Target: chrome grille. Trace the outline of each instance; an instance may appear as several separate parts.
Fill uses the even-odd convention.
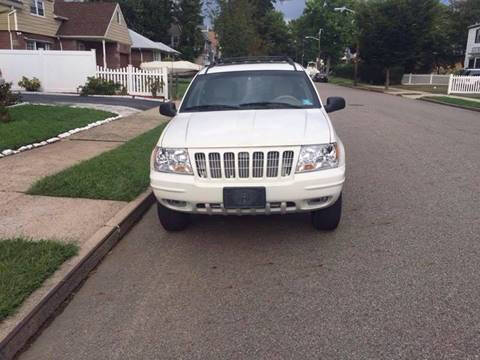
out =
[[[264,159],[264,153],[262,152],[254,152],[253,155],[252,176],[255,178],[259,178],[263,177]]]
[[[290,175],[293,163],[293,159],[294,155],[293,151],[284,151],[282,159],[282,175],[280,176],[288,176]]]
[[[195,159],[197,171],[199,177],[206,178],[207,176],[206,162],[205,155],[204,153],[196,153],[195,155]]]
[[[242,178],[248,178],[249,176],[249,153],[247,152],[240,152],[238,155],[238,169],[239,177]]]
[[[226,152],[228,153],[224,153],[224,166],[225,176],[227,179],[231,178],[235,178],[235,154],[231,152]]]
[[[212,178],[220,178],[222,177],[221,168],[221,158],[219,153],[209,153],[209,158],[210,174]]]
[[[272,151],[267,154],[267,169],[266,173],[267,177],[276,177],[278,176],[279,156],[279,152],[277,151]]]
[[[241,178],[239,179],[258,178],[274,178],[287,177],[291,175],[294,164],[295,152],[291,150],[277,151],[279,150],[265,151],[254,150],[250,152],[244,151],[237,152],[230,151],[224,152],[220,151],[212,152],[197,152],[193,154],[195,161],[197,175],[202,178],[222,179],[220,178],[230,179]]]

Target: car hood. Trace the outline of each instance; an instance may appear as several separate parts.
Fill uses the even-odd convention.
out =
[[[179,113],[169,124],[162,137],[161,142],[161,147],[178,148],[240,147],[273,146],[290,146],[308,144],[330,143],[331,139],[331,131],[329,122],[321,109],[286,109],[276,110],[251,110]]]

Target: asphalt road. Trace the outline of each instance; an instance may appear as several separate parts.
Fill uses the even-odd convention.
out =
[[[34,94],[22,94],[22,99],[27,102],[34,103],[54,104],[61,103],[84,103],[110,105],[130,107],[141,110],[147,110],[160,105],[159,101],[152,101],[143,99],[118,97],[87,96],[71,95],[56,95]]]
[[[334,125],[346,145],[348,174],[344,195],[344,215],[338,231],[332,233],[316,232],[311,228],[308,215],[260,217],[198,217],[187,231],[179,234],[166,234],[159,225],[153,207],[108,256],[64,310],[19,359],[377,359],[480,359],[480,117],[478,113],[413,100],[321,84],[322,97],[337,95],[347,97],[348,109],[332,115]]]

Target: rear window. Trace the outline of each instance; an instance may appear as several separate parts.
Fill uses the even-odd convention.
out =
[[[236,72],[229,72],[198,75],[195,79],[186,95],[180,111],[182,112],[228,110],[294,108],[317,108],[321,106],[313,87],[306,74],[302,71],[240,71]]]

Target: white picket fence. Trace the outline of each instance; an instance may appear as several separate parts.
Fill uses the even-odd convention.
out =
[[[404,74],[401,81],[403,85],[448,85],[449,79],[449,75],[425,74]]]
[[[449,79],[448,94],[456,94],[454,93],[463,94],[480,94],[480,76],[457,76],[451,75]]]
[[[129,65],[129,66],[117,69],[110,69],[97,66],[96,76],[105,80],[109,80],[122,85],[126,88],[129,95],[146,96],[152,96],[151,85],[157,81],[164,85],[157,91],[157,96],[168,98],[168,77],[167,68],[163,68],[156,70],[143,70]]]

